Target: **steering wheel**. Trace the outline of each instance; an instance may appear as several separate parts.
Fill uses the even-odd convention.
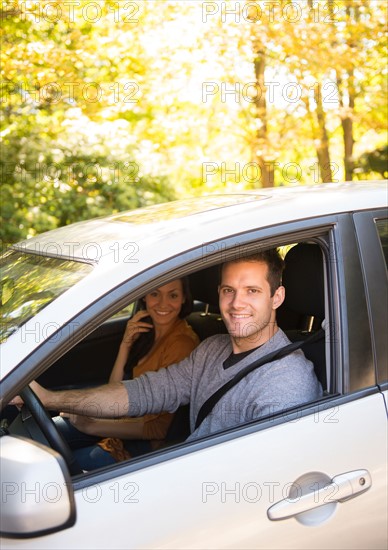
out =
[[[27,386],[19,393],[25,403],[22,409],[22,415],[25,417],[25,414],[23,415],[23,409],[25,406],[30,414],[30,418],[39,428],[52,448],[60,454],[64,459],[68,467],[71,474],[74,475],[82,473],[82,470],[77,463],[69,446],[65,439],[58,430],[55,423],[45,409],[42,403],[30,386]]]

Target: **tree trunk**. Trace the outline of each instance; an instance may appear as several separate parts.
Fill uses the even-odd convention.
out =
[[[354,142],[353,133],[353,117],[355,97],[353,70],[349,71],[347,92],[348,96],[348,105],[345,105],[342,81],[338,76],[337,81],[339,94],[341,123],[343,131],[344,153],[345,181],[352,181],[354,168],[353,151]]]
[[[265,60],[265,51],[260,41],[257,40],[253,42],[254,54],[254,68],[257,93],[254,100],[256,114],[257,126],[256,134],[252,152],[253,162],[257,163],[260,169],[262,187],[273,187],[274,183],[274,175],[271,169],[271,164],[266,160],[268,148],[267,121],[266,88],[264,84]]]
[[[326,183],[332,181],[332,174],[329,149],[329,141],[326,128],[326,119],[322,101],[321,84],[318,84],[314,91],[314,95],[316,103],[316,112],[318,125],[317,130],[318,134],[315,140],[318,161],[322,182]]]
[[[340,77],[337,79],[338,83],[341,122],[343,130],[344,152],[344,157],[345,177],[346,181],[351,181],[353,178],[354,165],[353,154],[354,141],[353,132],[353,117],[355,101],[354,71],[352,65],[347,71],[348,77],[347,92],[348,98],[347,105],[345,105],[342,85],[343,83]],[[359,21],[359,10],[358,6],[354,6],[346,5],[346,11],[347,19],[350,20],[353,16],[355,21]],[[347,39],[347,44],[350,49],[355,46],[350,41],[350,39]]]

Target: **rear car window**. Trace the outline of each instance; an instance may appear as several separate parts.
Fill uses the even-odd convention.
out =
[[[381,244],[385,260],[386,266],[388,265],[388,219],[379,219],[381,220],[376,220],[376,225],[380,239]]]

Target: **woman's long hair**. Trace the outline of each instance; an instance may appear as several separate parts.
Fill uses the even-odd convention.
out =
[[[147,355],[153,346],[155,338],[155,330],[151,329],[149,332],[143,333],[136,339],[131,348],[127,362],[124,371],[124,379],[128,379],[132,378],[133,369],[143,357]],[[193,308],[193,301],[188,277],[184,277],[180,279],[182,283],[182,288],[185,299],[178,316],[182,319],[189,315]],[[145,301],[143,297],[141,300],[143,308],[145,310]]]

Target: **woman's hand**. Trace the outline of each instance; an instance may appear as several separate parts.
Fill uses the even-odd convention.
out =
[[[145,310],[140,310],[128,321],[111,374],[109,380],[110,383],[123,381],[124,371],[132,345],[141,333],[149,332],[153,328],[153,324],[144,320],[149,317],[149,313]]]
[[[131,347],[134,342],[139,336],[142,333],[149,332],[153,328],[153,324],[149,322],[144,321],[145,318],[149,317],[149,313],[145,310],[140,310],[128,321],[126,327],[122,341],[122,344],[129,348]]]

